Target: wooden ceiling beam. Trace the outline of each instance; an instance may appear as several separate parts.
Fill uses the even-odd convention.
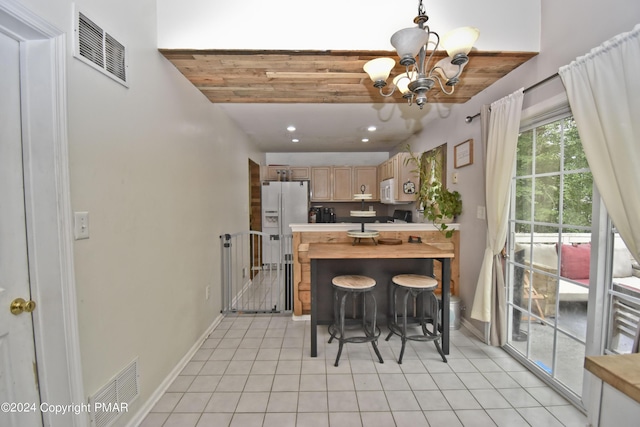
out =
[[[336,51],[190,50],[172,50],[160,49],[161,53],[213,103],[364,103],[406,102],[399,95],[387,98],[381,97],[362,68],[366,61],[383,56],[395,57],[395,53],[388,51]],[[447,96],[435,88],[427,95],[430,102],[463,103],[535,55],[531,52],[473,52],[453,95]],[[405,67],[398,64],[392,71],[391,77],[405,72]],[[443,52],[435,52],[433,59],[434,63],[445,56]]]

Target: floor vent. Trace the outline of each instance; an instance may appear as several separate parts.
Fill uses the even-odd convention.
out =
[[[74,56],[122,84],[128,87],[127,78],[127,70],[128,68],[126,50],[125,46],[114,37],[81,12],[76,11],[75,15],[74,42]]]
[[[96,393],[89,398],[89,406],[91,409],[91,425],[94,427],[107,427],[113,424],[118,417],[123,413],[129,411],[129,405],[139,396],[139,383],[138,360],[137,358],[132,362]]]

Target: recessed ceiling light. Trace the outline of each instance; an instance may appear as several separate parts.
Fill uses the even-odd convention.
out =
[[[377,130],[376,126],[370,126],[366,129],[371,132],[372,132]]]
[[[368,138],[364,138],[361,140],[364,144],[365,143],[369,142],[369,139]]]
[[[293,139],[292,140],[293,143],[298,143],[299,141],[299,139],[295,138]]]
[[[296,130],[295,126],[291,125],[287,127],[287,130],[290,132],[292,132]]]

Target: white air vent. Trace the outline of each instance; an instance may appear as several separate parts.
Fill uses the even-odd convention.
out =
[[[139,396],[139,385],[138,360],[136,359],[125,368],[114,378],[104,386],[99,391],[89,398],[89,406],[91,409],[91,425],[97,427],[109,427],[123,413],[129,411],[129,405]]]
[[[83,12],[76,11],[75,16],[75,26],[74,31],[75,43],[74,56],[122,84],[128,87],[127,80],[127,64],[126,49],[124,45],[89,18]]]

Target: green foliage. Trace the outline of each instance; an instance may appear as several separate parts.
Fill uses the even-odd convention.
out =
[[[412,162],[416,167],[411,171],[420,177],[420,184],[415,198],[424,210],[424,217],[430,221],[448,238],[453,237],[454,231],[448,227],[445,221],[449,219],[453,219],[462,213],[462,203],[460,194],[456,191],[449,191],[444,185],[439,178],[442,165],[439,164],[440,159],[435,153],[431,152],[424,153],[419,157],[412,152],[410,145],[406,145],[406,151],[410,154],[405,160],[405,165]]]
[[[544,224],[536,225],[536,232],[557,232],[557,224],[589,227],[591,223],[593,177],[590,172],[574,120],[570,117],[550,123],[522,133],[519,138],[517,150],[516,173],[516,187],[515,212],[516,220],[533,221]],[[525,224],[516,224],[516,232],[525,232]]]

